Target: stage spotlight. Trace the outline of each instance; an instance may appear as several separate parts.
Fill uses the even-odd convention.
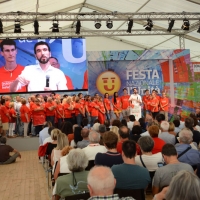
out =
[[[145,25],[144,26],[146,30],[151,31],[151,30],[153,27],[153,21],[151,19],[147,19],[147,24]]]
[[[175,20],[171,19],[169,19],[168,23],[169,21],[169,26],[167,30],[168,32],[172,32],[171,31],[174,25]]]
[[[101,21],[97,20],[96,22],[95,20],[95,27],[96,29],[100,29],[101,27]]]
[[[59,32],[59,25],[58,20],[53,20],[53,25],[52,23],[53,27],[49,28],[52,29],[52,32]]]
[[[127,32],[130,33],[131,33],[133,25],[133,19],[129,19]]]
[[[79,34],[80,34],[81,23],[80,20],[77,20],[76,27],[76,32],[74,33]]]
[[[109,19],[106,23],[107,28],[112,29],[113,25],[113,22]]]
[[[183,21],[183,24],[181,28],[183,30],[189,30],[190,24],[189,20],[185,18]]]
[[[39,35],[39,24],[37,20],[35,20],[34,23],[34,33],[35,35]]]
[[[197,31],[199,34],[200,32],[200,25]]]
[[[22,30],[20,23],[21,22],[17,20],[16,19],[15,23],[14,27],[15,25],[14,32],[15,33],[21,33],[21,28]]]
[[[3,24],[0,18],[0,33],[3,33]]]

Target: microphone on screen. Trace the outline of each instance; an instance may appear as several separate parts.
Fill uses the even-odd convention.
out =
[[[46,75],[46,87],[49,87],[49,83],[50,77],[49,75]]]

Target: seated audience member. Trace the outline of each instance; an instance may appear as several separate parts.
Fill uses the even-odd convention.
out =
[[[146,132],[146,128],[145,119],[143,118],[141,118],[138,120],[142,129],[142,133]]]
[[[138,139],[142,136],[140,134],[142,133],[142,129],[141,126],[138,125],[134,125],[132,129],[132,131],[130,135],[130,139],[135,141],[137,144]]]
[[[94,131],[90,131],[89,135],[89,139],[90,143],[87,147],[83,148],[83,150],[87,157],[89,161],[91,160],[95,160],[95,158],[96,154],[100,152],[102,153],[106,153],[107,151],[107,149],[103,146],[99,144],[100,139],[100,135],[99,133]]]
[[[100,145],[104,145],[103,142],[103,136],[106,131],[106,126],[104,124],[100,124],[99,128],[100,138],[100,143],[99,141]]]
[[[53,139],[51,137],[51,131],[56,128],[52,126],[48,128],[48,136],[45,140],[44,138],[43,145],[47,143],[52,143],[53,141]]]
[[[126,119],[122,119],[121,122],[121,126],[126,126],[127,128],[127,123]]]
[[[90,126],[88,119],[89,118],[84,118],[82,121],[83,128],[87,128],[87,130]]]
[[[136,164],[146,168],[148,171],[153,172],[158,168],[158,163],[161,162],[162,162],[162,154],[160,152],[155,154],[152,154],[152,150],[154,146],[154,142],[152,138],[149,136],[143,136],[145,137],[141,137],[138,141],[138,143],[141,149],[142,155],[138,156],[138,154],[135,158],[135,162]]]
[[[70,151],[70,150],[74,149],[70,146],[66,146],[62,149],[61,154],[61,155],[60,159],[59,159],[55,169],[54,176],[55,181],[58,177],[59,173],[71,173],[71,172],[68,167],[67,158],[68,154]]]
[[[153,125],[149,127],[148,130],[150,134],[150,135],[152,138],[154,142],[154,146],[152,150],[152,153],[155,154],[162,151],[163,146],[165,145],[165,141],[159,138],[158,137],[160,129],[159,128],[157,125]]]
[[[152,185],[152,191],[153,195],[157,194],[162,188],[169,185],[171,180],[172,180],[173,176],[175,176],[177,173],[178,172],[182,170],[186,170],[192,172],[192,173],[194,172],[192,168],[189,164],[179,162],[177,158],[177,152],[173,144],[166,144],[163,146],[162,153],[163,157],[166,164],[166,165],[157,169],[155,173]]]
[[[195,200],[200,199],[200,189],[199,191],[200,185],[200,181],[197,176],[193,173],[183,170],[179,172],[172,178],[169,187],[163,189],[162,192],[158,193],[159,194],[155,195],[153,200]]]
[[[87,192],[88,191],[87,184],[87,179],[88,171],[85,171],[85,167],[86,168],[88,164],[88,160],[83,150],[78,148],[79,149],[72,149],[69,153],[67,157],[67,161],[68,167],[71,172],[70,174],[64,175],[57,178],[53,193],[56,197],[56,200],[59,200],[61,196],[61,198],[65,198],[65,197],[74,195]]]
[[[169,123],[166,121],[162,121],[160,125],[161,131],[161,132],[158,136],[159,138],[163,140],[167,143],[173,144],[174,146],[176,139],[175,141],[175,136],[170,134],[168,131],[169,127]]]
[[[124,162],[125,163],[117,165],[113,165],[111,169],[117,182],[116,184],[116,188],[121,189],[145,189],[151,181],[151,179],[148,170],[143,167],[136,165],[135,161],[136,151],[136,143],[133,141],[129,140],[124,142],[122,148],[122,158]]]
[[[122,146],[123,142],[128,141],[126,140],[130,140],[129,139],[130,134],[129,136],[129,131],[128,127],[124,126],[121,126],[119,129],[119,135],[120,139],[118,143],[117,144],[117,153],[118,151],[121,155],[122,151]]]
[[[190,117],[189,117],[185,119],[185,127],[189,129],[193,132],[193,142],[196,142],[197,144],[198,146],[200,142],[200,132],[196,130],[193,129],[194,124],[194,120]]]
[[[114,119],[112,123],[112,126],[115,126],[119,128],[121,125],[121,124],[120,120],[116,119]]]
[[[128,120],[127,125],[130,131],[131,130],[132,130],[135,119],[135,116],[134,115],[130,115],[129,118],[129,122]]]
[[[46,122],[45,123],[42,130],[39,132],[39,144],[42,145],[43,145],[45,139],[49,137],[48,131],[49,127],[53,126],[52,125],[50,121]]]
[[[106,127],[106,131],[110,131],[110,127],[109,129],[110,125],[110,121],[106,120],[105,120],[104,124]]]
[[[148,129],[150,126],[155,125],[159,127],[159,123],[156,121],[150,121],[152,122],[148,122],[146,126],[146,130],[148,130],[140,135],[142,136],[150,136]],[[159,133],[161,133],[161,130],[159,130]]]
[[[71,122],[67,121],[65,123],[64,121],[61,128],[61,132],[65,134],[68,138],[69,143],[69,145],[74,138],[73,127],[73,126]]]
[[[196,115],[195,117],[195,113],[190,113],[189,117],[190,116],[193,120],[194,121],[193,128],[193,129],[200,132],[200,126],[198,125],[198,121]]]
[[[119,128],[116,126],[112,126],[110,129],[110,131],[114,132],[118,137],[118,141],[119,139]]]
[[[182,130],[179,128],[180,124],[180,120],[175,119],[177,120],[173,120],[173,122],[175,126],[174,133],[175,131],[176,135]]]
[[[178,160],[181,162],[189,164],[192,166],[196,166],[199,162],[200,164],[200,152],[197,150],[192,148],[190,144],[192,143],[193,139],[193,134],[191,130],[189,129],[184,128],[184,129],[180,131],[179,136],[179,143],[175,145],[176,150],[178,154]]]
[[[17,150],[6,144],[7,140],[6,137],[0,137],[0,165],[3,164],[10,164],[15,162],[17,157],[21,158],[21,155]],[[10,156],[10,152],[11,154],[13,151],[14,155]]]
[[[156,118],[155,118],[158,123],[161,124],[162,121],[165,121],[165,115],[160,113],[161,114],[156,115]]]
[[[169,122],[169,127],[168,132],[176,137],[175,128],[175,126],[173,122]]]
[[[92,130],[98,132],[99,132],[99,129],[100,123],[94,123],[93,127],[92,125]]]
[[[81,131],[81,135],[83,139],[82,141],[78,141],[77,146],[77,148],[82,148],[80,149],[87,147],[89,144],[90,143],[89,140],[88,135],[89,137],[89,129],[85,128],[84,127]]]
[[[70,146],[75,147],[76,147],[78,142],[81,141],[83,140],[81,139],[83,139],[81,135],[82,127],[76,126],[74,129],[74,140],[72,140]]]
[[[100,165],[104,166],[111,167],[114,165],[120,164],[123,163],[122,157],[120,153],[118,153],[116,148],[118,140],[118,138],[116,134],[111,131],[107,132],[105,132],[103,137],[103,141],[104,145],[108,151],[105,153],[97,153],[95,159],[95,165]]]
[[[110,168],[103,166],[94,166],[90,171],[87,178],[89,192],[91,197],[87,200],[96,200],[101,199],[114,200],[118,200],[120,199],[118,195],[119,194],[113,194],[114,189],[116,184],[116,181]],[[126,197],[122,199],[125,200],[135,200],[131,197]]]

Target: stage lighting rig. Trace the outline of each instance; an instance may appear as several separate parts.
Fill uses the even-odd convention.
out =
[[[79,34],[80,34],[81,24],[80,20],[77,20],[76,27],[76,32],[74,33]]]
[[[112,29],[113,25],[113,22],[109,19],[106,23],[107,28]]]
[[[21,28],[22,30],[21,26],[20,21],[16,20],[15,23],[14,27],[15,25],[14,32],[15,33],[21,33]]]
[[[183,18],[183,24],[181,28],[183,30],[189,30],[190,24],[189,20],[185,18],[184,20]]]
[[[59,32],[59,27],[60,29],[59,25],[58,20],[53,20],[53,25],[52,23],[53,27],[49,28],[52,29],[52,32]]]
[[[39,35],[39,25],[38,20],[35,20],[34,23],[34,33],[35,35]]]
[[[95,22],[95,27],[96,29],[100,29],[101,27],[101,21],[97,19]]]
[[[197,31],[199,34],[200,32],[200,25]]]
[[[167,31],[170,32],[171,32],[172,29],[174,25],[175,20],[174,19],[170,19],[168,20],[169,24]]]
[[[0,34],[3,33],[3,24],[0,18]]]
[[[151,31],[151,30],[153,27],[153,21],[151,19],[147,19],[147,24],[145,25],[144,26],[146,30]]]
[[[130,33],[131,33],[133,25],[133,19],[129,19],[127,32]]]

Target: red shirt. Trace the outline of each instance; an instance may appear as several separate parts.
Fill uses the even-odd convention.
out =
[[[91,116],[95,117],[96,116],[97,117],[98,116],[98,112],[99,112],[97,108],[94,107],[99,105],[95,103],[97,102],[92,102],[90,103],[91,111]]]
[[[102,112],[105,112],[105,108],[103,102],[98,102],[99,108]]]
[[[3,106],[2,104],[1,109],[1,117],[2,123],[8,123],[9,121],[9,117],[5,114],[9,114],[9,111],[4,104]]]
[[[86,70],[84,74],[84,80],[83,84],[82,89],[88,89],[88,71]]]
[[[91,109],[90,102],[89,101],[85,101],[85,107],[86,105],[90,114],[92,107]]]
[[[46,103],[45,104],[46,112],[46,116],[55,116],[55,107],[53,110],[49,110],[50,106],[51,107],[56,105],[52,102],[53,103],[48,102]]]
[[[122,109],[127,109],[129,106],[130,105],[129,102],[130,95],[125,95],[127,96],[121,96],[121,99]]]
[[[103,99],[105,106],[106,106],[108,111],[112,110],[111,109],[110,102],[110,100],[106,98],[104,98],[104,101]]]
[[[16,121],[16,117],[13,117],[13,115],[16,116],[16,110],[15,112],[14,108],[10,108],[9,110],[9,114],[11,118],[10,118],[9,122],[11,123],[15,123]]]
[[[64,108],[62,104],[58,104],[56,108],[56,116],[57,116],[57,118],[62,118],[63,115],[64,115]],[[61,113],[59,114],[59,113]],[[60,115],[61,114],[61,116]],[[58,113],[59,112],[59,113]]]
[[[63,105],[64,113],[64,117],[67,118],[71,118],[71,110],[67,109],[70,107],[70,104],[66,103],[64,104]]]
[[[74,89],[74,88],[71,78],[69,76],[65,75],[66,81],[67,79],[67,84],[66,85],[69,91],[70,90]]]
[[[28,116],[29,121],[30,119],[30,110],[26,105],[22,105],[20,109],[20,117],[22,122],[27,123],[28,122],[25,116],[26,113]]]
[[[24,67],[18,64],[17,63],[17,67],[12,71],[8,71],[4,69],[6,68],[4,66],[0,68],[0,92],[2,93],[6,93],[10,92],[10,85],[21,73],[24,69]],[[16,92],[26,92],[27,90],[26,91],[26,86],[23,87],[19,90]]]
[[[157,138],[152,138],[154,141],[154,146],[152,152],[154,154],[155,154],[162,151],[163,146],[165,145],[165,141],[161,140],[163,139]]]
[[[160,108],[161,111],[168,111],[169,106],[168,105],[169,104],[169,101],[167,97],[162,97],[160,98],[160,105],[161,105]],[[161,106],[163,106],[166,105],[165,107],[162,108]],[[166,104],[167,104],[167,105]]]
[[[46,120],[45,115],[45,110],[34,111],[36,110],[34,109],[41,108],[41,106],[39,105],[33,104],[32,109],[33,124],[35,126],[39,125],[43,125]]]
[[[149,106],[149,96],[144,95],[142,98],[142,100],[144,104],[144,108],[145,110],[149,110],[148,106],[149,108],[148,104]]]
[[[151,112],[157,112],[160,110],[158,108],[159,102],[157,98],[154,98],[150,100],[151,108]],[[157,105],[157,106],[154,105],[158,104]]]
[[[115,111],[118,111],[116,108],[115,109],[116,106],[119,110],[120,112],[121,110],[121,101],[120,97],[117,97],[116,100],[116,104],[114,103],[114,99],[113,97],[112,102],[113,104],[114,105],[115,105],[115,107],[114,106],[113,107],[114,112]]]
[[[81,113],[79,109],[83,110],[82,104],[80,103],[75,103],[75,108],[74,106],[75,110],[75,115],[77,116],[78,114],[82,114]]]

